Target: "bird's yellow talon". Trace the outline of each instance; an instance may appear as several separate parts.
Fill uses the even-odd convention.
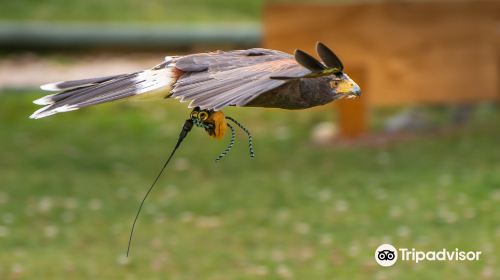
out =
[[[209,135],[217,139],[222,139],[224,136],[227,129],[227,123],[225,115],[220,111],[212,111],[195,109],[191,113],[191,119],[195,120],[195,125],[205,128]]]
[[[227,129],[227,122],[224,113],[220,111],[215,111],[217,112],[212,112],[206,121],[206,122],[214,124],[213,125],[213,134],[210,135],[217,139],[222,139],[224,136]]]

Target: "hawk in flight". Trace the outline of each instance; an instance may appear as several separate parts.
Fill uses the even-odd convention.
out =
[[[256,48],[246,50],[220,51],[179,56],[167,56],[163,62],[151,69],[127,74],[52,83],[41,86],[41,90],[57,92],[33,101],[36,104],[45,106],[31,114],[30,118],[37,119],[63,112],[73,111],[85,107],[116,100],[143,97],[174,98],[184,102],[189,101],[189,107],[194,109],[193,114],[200,122],[211,126],[209,134],[220,139],[226,130],[225,118],[221,111],[225,106],[246,106],[291,109],[302,109],[325,104],[344,97],[352,98],[360,95],[360,88],[344,71],[344,66],[338,57],[325,45],[319,42],[316,46],[317,53],[323,62],[322,63],[301,50],[296,50],[294,55],[270,49]]]

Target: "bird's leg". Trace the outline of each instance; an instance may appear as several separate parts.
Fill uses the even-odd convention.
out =
[[[209,135],[217,139],[221,139],[223,138],[228,127],[224,114],[220,111],[206,110],[200,110],[199,108],[195,108],[191,113],[191,118],[196,126],[201,127],[205,129]]]
[[[226,148],[215,160],[218,161],[225,157],[229,152],[233,146],[235,141],[235,129],[226,121],[228,120],[234,123],[246,133],[248,137],[249,149],[251,159],[255,156],[253,144],[253,139],[249,130],[240,123],[234,119],[228,116],[225,116],[222,111],[204,110],[200,110],[197,106],[191,113],[191,119],[196,126],[201,127],[205,129],[209,135],[217,139],[222,139],[225,133],[229,127],[231,134],[231,140],[229,144]]]

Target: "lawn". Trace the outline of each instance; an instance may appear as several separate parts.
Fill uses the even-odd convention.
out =
[[[127,103],[104,105],[35,121],[26,118],[36,107],[29,101],[35,97],[35,92],[4,92],[0,97],[0,279],[491,279],[499,277],[500,257],[500,148],[500,115],[497,110],[477,117],[465,128],[440,137],[424,136],[386,147],[322,148],[310,144],[310,133],[315,123],[332,118],[328,107],[296,112],[256,109],[231,109],[226,112],[242,122],[253,132],[257,158],[249,160],[245,136],[240,134],[232,153],[218,164],[213,161],[229,140],[214,141],[197,128],[189,136],[147,202],[138,224],[130,258],[125,258],[129,229],[139,202],[174,143],[181,125],[189,111],[170,99],[165,104]],[[373,258],[375,248],[385,241],[398,246],[426,250],[455,249],[483,251],[479,262],[398,263],[390,268],[378,267]]]
[[[105,1],[99,0],[78,0],[74,1],[60,0],[17,0],[15,1],[2,1],[2,7],[0,11],[0,20],[64,22],[130,22],[153,23],[174,22],[195,23],[218,22],[253,22],[258,21],[261,15],[262,0],[212,0],[208,1],[202,0],[150,0],[146,1],[130,0],[109,0]]]

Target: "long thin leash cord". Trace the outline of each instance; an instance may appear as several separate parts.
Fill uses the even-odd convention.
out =
[[[144,196],[140,204],[132,225],[129,237],[126,257],[127,256],[128,258],[129,254],[135,226],[143,206],[147,198],[153,189],[159,179],[163,173],[166,167],[181,144],[184,139],[191,130],[194,125],[207,129],[212,127],[195,118],[192,118],[185,121],[176,144],[168,158],[150,187]],[[240,123],[234,119],[230,117],[226,116],[226,118],[234,123],[247,134],[249,147],[250,157],[254,159],[255,155],[253,145],[253,140],[249,130]],[[229,124],[227,124],[231,131],[231,139],[229,144],[225,150],[216,158],[216,163],[227,155],[234,145],[235,141],[235,131],[234,127]]]
[[[174,148],[155,179],[150,187],[144,196],[141,202],[133,222],[130,233],[126,256],[128,257],[129,255],[131,244],[136,223],[142,209],[144,203],[147,198],[161,176],[164,171],[166,167],[184,139],[193,127],[193,120],[189,119],[185,121],[185,122],[181,131],[178,139],[176,144]]]

